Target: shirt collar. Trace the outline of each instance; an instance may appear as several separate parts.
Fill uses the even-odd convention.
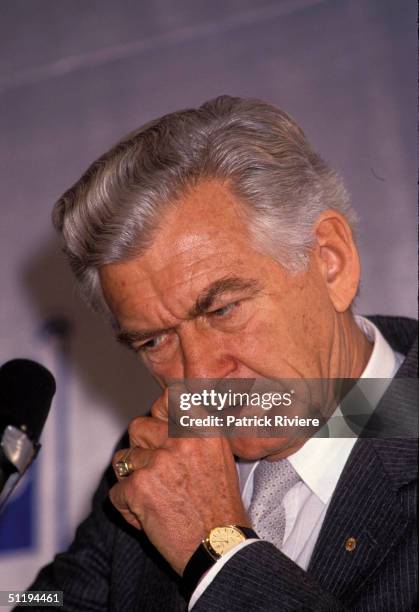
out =
[[[378,328],[369,320],[356,314],[355,319],[357,324],[369,341],[373,343],[373,347],[371,355],[366,367],[361,375],[361,378],[383,378],[392,379],[394,376],[404,357],[401,354],[395,353]]]
[[[338,433],[340,437],[318,438],[313,437],[306,442],[302,448],[288,458],[301,479],[325,505],[330,500],[350,453],[357,439],[353,432],[348,428],[348,437],[343,437],[342,431]],[[391,380],[398,368],[403,357],[393,351],[384,337],[375,325],[364,317],[356,316],[355,320],[361,330],[373,344],[371,356],[360,378],[381,378]],[[373,398],[369,398],[375,408],[385,389],[385,384],[375,387],[381,391]],[[336,422],[344,423],[344,419],[336,419]],[[341,412],[339,406],[337,411]]]

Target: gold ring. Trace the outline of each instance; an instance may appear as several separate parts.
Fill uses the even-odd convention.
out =
[[[122,478],[129,476],[134,471],[134,467],[131,460],[129,459],[129,455],[132,449],[128,449],[128,450],[125,454],[120,460],[116,462],[115,466],[115,470],[118,476]]]

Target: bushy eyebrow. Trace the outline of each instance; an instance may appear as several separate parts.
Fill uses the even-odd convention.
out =
[[[194,318],[207,312],[217,298],[226,293],[244,293],[246,298],[252,297],[262,291],[262,285],[258,279],[246,279],[234,276],[219,279],[213,282],[199,294],[193,306],[188,312],[189,318]],[[174,328],[160,328],[152,330],[135,330],[121,329],[117,334],[117,340],[122,343],[131,347],[134,343],[148,340],[161,334],[172,332]]]
[[[245,293],[247,297],[251,297],[262,290],[262,286],[259,280],[255,279],[246,279],[235,276],[222,278],[210,284],[210,286],[203,290],[198,297],[194,305],[189,311],[189,316],[192,318],[204,314],[213,304],[216,298],[227,292],[235,293],[238,292]]]

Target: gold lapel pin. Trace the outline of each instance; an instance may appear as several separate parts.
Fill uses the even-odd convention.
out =
[[[346,540],[345,545],[345,547],[346,551],[351,552],[356,548],[357,542],[355,538],[354,537],[350,537]]]

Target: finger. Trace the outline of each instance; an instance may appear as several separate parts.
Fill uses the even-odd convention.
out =
[[[119,480],[126,477],[135,470],[129,457],[131,449],[123,449],[116,452],[113,457],[112,464],[115,474]]]
[[[166,424],[159,419],[152,417],[146,417],[142,416],[134,419],[129,425],[128,430],[131,447],[156,448],[163,446],[167,438],[168,433]]]
[[[111,502],[118,512],[120,512],[123,517],[129,524],[138,529],[142,530],[142,524],[139,518],[135,513],[130,510],[125,500],[124,494],[123,483],[118,483],[110,489],[108,494]]]
[[[152,417],[153,417],[161,421],[168,422],[168,409],[169,389],[170,388],[166,387],[163,393],[154,403],[151,410]]]
[[[119,481],[123,481],[130,477],[132,472],[145,467],[149,464],[150,460],[155,452],[155,450],[136,447],[129,449],[124,449],[116,452],[112,461],[112,465],[117,478]],[[131,472],[125,476],[120,474],[120,471],[117,464],[122,461],[127,462],[131,467]]]
[[[112,466],[119,481],[128,479],[127,478],[135,471],[147,466],[155,451],[151,449],[135,447],[136,448],[124,449],[116,452],[112,460]],[[119,463],[128,467],[129,471],[127,474],[121,474]]]
[[[193,394],[191,391],[190,381],[185,381],[182,383],[177,381],[169,386],[168,393],[168,413],[170,437],[175,438],[182,437],[186,438],[191,437],[221,437],[223,433],[215,417],[219,418],[220,412],[216,410],[207,404],[192,402],[192,395],[199,395],[203,390],[201,381],[192,386]]]

